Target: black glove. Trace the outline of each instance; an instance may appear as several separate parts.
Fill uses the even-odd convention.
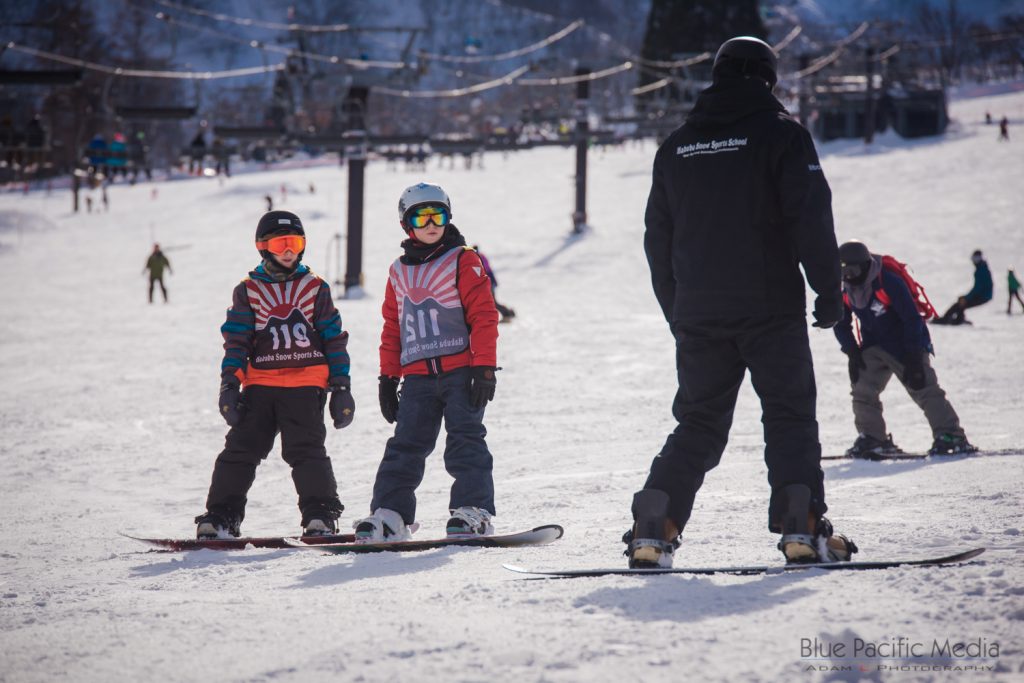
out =
[[[331,395],[329,405],[329,412],[333,420],[335,429],[341,429],[350,425],[353,421],[355,405],[350,389],[350,378],[346,376],[332,378],[329,388]]]
[[[860,374],[860,370],[866,369],[866,365],[863,359],[860,347],[854,346],[848,351],[844,351],[848,356],[848,366],[849,376],[852,384],[857,384]]]
[[[218,405],[220,413],[229,426],[234,427],[240,423],[244,410],[244,405],[240,388],[240,382],[236,375],[223,375],[221,381]]]
[[[823,329],[827,329],[836,325],[844,316],[844,306],[841,300],[828,299],[818,296],[815,301],[813,316],[815,320],[812,326]]]
[[[904,370],[903,383],[910,389],[918,391],[924,388],[926,384],[924,365],[923,352],[909,353],[904,363]]]
[[[496,384],[496,379],[495,374],[496,368],[492,366],[473,366],[471,370],[470,395],[470,402],[473,407],[479,409],[484,407],[494,396]]]
[[[400,379],[396,377],[381,375],[379,378],[379,400],[381,412],[385,420],[389,423],[396,422],[399,405],[399,395],[398,388]]]

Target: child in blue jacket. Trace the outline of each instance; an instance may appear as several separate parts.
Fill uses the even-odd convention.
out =
[[[930,454],[947,454],[971,452],[978,450],[968,442],[957,415],[940,386],[929,359],[933,349],[929,333],[908,286],[901,276],[883,268],[881,256],[872,254],[862,242],[853,239],[840,246],[845,311],[843,320],[835,326],[834,333],[848,359],[854,417],[858,437],[846,455],[868,459],[899,451],[887,431],[880,395],[894,374],[924,413],[931,427],[934,440]],[[860,341],[855,336],[852,327],[854,315],[859,323]]]

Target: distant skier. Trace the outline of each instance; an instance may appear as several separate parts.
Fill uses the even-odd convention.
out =
[[[492,517],[495,513],[492,456],[486,444],[483,420],[487,403],[493,399],[496,385],[497,316],[489,281],[478,255],[466,246],[465,238],[451,222],[452,208],[448,194],[436,184],[420,183],[404,190],[398,204],[399,221],[408,238],[401,243],[404,254],[391,265],[383,308],[384,324],[381,336],[379,394],[381,412],[388,423],[397,423],[393,437],[389,439],[375,479],[370,515],[354,523],[356,542],[407,540],[416,517],[416,489],[422,480],[426,458],[433,451],[443,420],[447,433],[444,455],[445,468],[454,477],[449,500],[446,533],[451,536],[493,534]]]
[[[939,318],[932,320],[933,324],[950,325],[972,324],[965,318],[965,310],[982,305],[993,298],[993,280],[991,272],[980,250],[975,250],[972,254],[971,259],[975,267],[974,280],[972,288],[968,293],[958,298],[956,302]]]
[[[1008,119],[1005,115],[1000,119],[999,125],[1000,131],[998,140],[1002,141],[1009,141],[1008,126]]]
[[[193,139],[190,144],[189,151],[190,160],[188,170],[189,174],[202,175],[204,160],[206,152],[206,145],[203,132],[201,129]]]
[[[329,535],[337,532],[337,519],[342,511],[331,461],[325,449],[324,407],[330,391],[329,411],[336,430],[351,425],[355,408],[350,389],[348,339],[327,283],[300,263],[306,247],[305,232],[299,217],[285,210],[266,213],[257,224],[255,244],[263,260],[233,291],[233,301],[221,330],[225,341],[218,409],[230,428],[215,464],[204,513],[195,518],[198,538],[239,536],[249,492],[259,463],[267,457],[280,433],[282,457],[289,464],[298,499],[303,535]]]
[[[843,352],[847,355],[855,426],[858,433],[856,441],[846,453],[853,457],[870,459],[900,451],[887,431],[880,395],[894,374],[924,414],[932,430],[933,442],[929,454],[969,453],[977,450],[967,439],[955,411],[947,399],[930,364],[933,349],[929,333],[908,285],[901,276],[883,267],[882,257],[871,253],[864,243],[853,239],[839,247],[845,305],[844,318],[833,330]],[[860,343],[855,336],[852,327],[854,314],[859,322]]]
[[[661,144],[653,163],[653,181],[646,210],[644,243],[656,297],[675,339],[679,388],[672,409],[678,425],[652,463],[644,488],[633,497],[633,527],[624,538],[631,567],[670,567],[679,534],[686,525],[706,473],[718,465],[726,445],[740,386],[747,370],[762,404],[766,461],[771,494],[768,515],[768,530],[782,535],[778,546],[789,563],[847,560],[857,548],[842,536],[834,535],[827,518],[816,408],[816,387],[806,325],[804,272],[817,297],[814,307],[815,327],[830,328],[842,318],[839,268],[831,207],[831,194],[808,131],[792,118],[771,92],[777,81],[777,59],[771,47],[757,38],[736,37],[723,43],[712,64],[712,85],[700,93],[687,121]]]
[[[267,212],[273,211],[273,199],[269,193],[264,195],[264,199],[266,203],[266,208]]]
[[[159,284],[165,304],[168,302],[168,293],[163,280],[164,268],[170,273],[173,273],[170,262],[161,250],[159,244],[155,243],[153,246],[153,250],[149,257],[143,270],[143,274],[149,271],[149,280],[148,299],[150,304],[153,304],[154,284]]]
[[[515,317],[515,311],[512,309],[499,303],[496,298],[496,290],[498,283],[495,275],[487,257],[480,251],[478,245],[473,245],[472,249],[476,251],[481,260],[484,270],[490,279],[492,295],[494,298],[496,307],[501,316],[500,322],[508,322]]]
[[[1019,302],[1024,313],[1024,301],[1020,297],[1021,283],[1017,277],[1013,267],[1010,267],[1007,274],[1008,292],[1009,292],[1007,308],[1007,315],[1011,315],[1011,310],[1012,302],[1014,298]]]

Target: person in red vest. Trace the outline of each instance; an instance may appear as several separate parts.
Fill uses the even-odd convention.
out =
[[[445,468],[455,478],[450,493],[446,531],[449,536],[486,535],[493,532],[492,517],[495,513],[492,456],[485,441],[484,412],[495,391],[496,353],[498,314],[492,294],[491,284],[479,255],[470,248],[452,221],[452,205],[447,193],[436,184],[420,183],[406,189],[399,199],[399,220],[408,238],[402,242],[403,255],[391,265],[382,313],[384,318],[380,349],[379,401],[382,414],[389,423],[396,423],[394,436],[388,440],[375,480],[369,516],[354,522],[356,542],[407,541],[416,518],[416,489],[422,480],[427,456],[433,451],[443,421],[446,427]]]

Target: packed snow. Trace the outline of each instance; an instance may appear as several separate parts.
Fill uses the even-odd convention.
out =
[[[424,174],[371,162],[366,173],[365,299],[337,301],[350,338],[356,422],[327,438],[344,505],[343,528],[367,511],[374,474],[390,431],[377,407],[377,350],[387,266],[400,253],[396,203],[403,187],[426,178],[444,185],[453,199],[455,224],[490,257],[500,282],[496,295],[519,315],[500,329],[498,389],[485,417],[495,464],[499,533],[555,522],[565,527],[565,538],[546,546],[514,549],[444,549],[419,553],[340,556],[297,550],[158,552],[118,534],[191,537],[226,428],[216,411],[223,316],[233,287],[258,261],[252,235],[266,196],[305,219],[309,240],[305,262],[334,281],[337,252],[330,240],[345,227],[346,170],[334,164],[110,188],[110,211],[72,214],[69,190],[0,194],[0,308],[6,321],[0,340],[0,533],[0,681],[537,681],[1024,680],[1024,548],[1021,513],[1024,467],[1024,314],[1006,315],[1006,268],[1023,266],[1024,92],[953,102],[953,124],[945,136],[915,140],[837,141],[819,146],[831,187],[839,241],[855,237],[909,262],[940,310],[971,286],[973,249],[985,250],[996,281],[995,301],[967,313],[974,326],[932,328],[937,372],[972,441],[984,449],[1018,451],[1010,455],[895,463],[824,463],[832,522],[861,547],[860,560],[926,557],[984,545],[988,552],[966,566],[861,572],[527,580],[502,568],[503,562],[543,569],[624,566],[620,536],[630,524],[630,500],[673,424],[669,410],[675,387],[673,342],[651,290],[641,239],[654,143],[591,150],[587,234],[571,238],[574,151],[560,147],[486,156],[484,170],[431,166]],[[676,566],[779,563],[776,538],[766,530],[767,488],[758,402],[748,384],[742,390],[728,449],[701,491]],[[823,450],[841,454],[854,438],[845,359],[829,331],[812,330]],[[300,521],[288,468],[275,451],[259,469],[242,531],[248,535],[295,533]],[[927,423],[896,381],[883,394],[889,427],[903,448],[921,452],[932,442]],[[450,480],[436,451],[419,492],[419,537],[442,535]],[[155,240],[171,259],[170,304],[148,304],[142,267]],[[1010,118],[1010,142],[984,121],[985,112]]]

